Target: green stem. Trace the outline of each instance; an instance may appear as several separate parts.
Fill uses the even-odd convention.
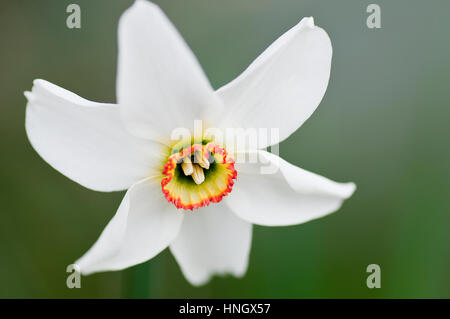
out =
[[[127,298],[150,298],[150,264],[151,263],[147,262],[142,264],[135,266],[125,271],[123,280],[124,296]]]

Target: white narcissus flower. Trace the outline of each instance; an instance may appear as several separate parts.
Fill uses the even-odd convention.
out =
[[[329,78],[332,52],[331,43],[325,31],[314,25],[313,18],[305,18],[273,43],[237,78],[217,91],[213,90],[193,54],[158,6],[139,0],[121,16],[119,27],[119,54],[117,84],[117,105],[91,102],[44,80],[35,80],[32,92],[27,92],[26,129],[31,144],[44,160],[67,177],[88,188],[99,191],[128,190],[116,213],[92,248],[76,262],[83,274],[122,269],[147,261],[169,246],[186,278],[194,285],[205,284],[213,274],[229,273],[240,277],[246,272],[252,236],[252,225],[277,226],[298,224],[332,213],[356,190],[353,183],[337,183],[292,165],[275,155],[262,150],[250,151],[279,169],[273,174],[261,174],[261,163],[234,163],[235,154],[216,141],[205,139],[173,143],[170,138],[173,130],[180,127],[192,130],[194,121],[201,120],[209,126],[224,129],[228,127],[251,128],[279,128],[279,138],[271,143],[275,144],[287,138],[313,113],[325,93]]]

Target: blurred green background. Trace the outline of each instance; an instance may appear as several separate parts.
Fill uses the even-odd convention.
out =
[[[243,279],[215,278],[206,286],[196,289],[187,283],[170,253],[165,251],[149,262],[121,272],[103,273],[82,278],[82,289],[67,289],[65,268],[90,247],[117,209],[124,193],[99,193],[87,190],[58,173],[42,160],[29,144],[24,129],[25,91],[30,89],[34,78],[43,78],[94,101],[114,102],[117,49],[117,23],[120,15],[133,1],[94,1],[29,0],[25,1],[1,1],[0,6],[0,203],[0,297],[48,298],[188,297],[257,298],[298,298],[307,297],[330,298],[430,298],[450,298],[450,209],[449,205],[450,175],[449,122],[450,44],[449,37],[450,1],[375,0],[381,7],[382,29],[368,29],[366,7],[373,1],[331,0],[202,0],[156,1],[178,28],[197,56],[215,89],[233,79],[270,43],[305,16],[315,16],[315,22],[329,33],[334,51],[331,80],[323,102],[303,127],[280,145],[280,154],[291,163],[339,181],[354,181],[358,186],[357,192],[338,212],[322,219],[298,226],[272,228],[255,226],[248,273]],[[380,264],[382,273],[382,288],[370,290],[366,286],[366,266],[372,263]],[[74,2],[81,6],[82,28],[70,30],[66,26],[66,6]]]

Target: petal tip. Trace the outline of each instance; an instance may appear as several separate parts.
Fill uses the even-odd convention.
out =
[[[74,262],[73,261],[73,265],[77,268],[75,268],[81,275],[86,276],[87,276],[93,273],[93,271],[85,271],[86,267],[82,267],[80,262],[80,260],[81,262],[83,257],[80,258]]]
[[[346,199],[352,196],[356,189],[357,188],[355,183],[351,182],[344,184],[346,187],[346,189],[344,193],[344,198]]]
[[[241,279],[246,275],[247,271],[248,264],[244,266],[246,267],[245,268],[237,270],[234,270],[229,273],[231,274],[238,279]]]
[[[29,102],[31,102],[32,98],[33,100],[33,96],[32,92],[28,91],[26,91],[25,90],[24,95]]]
[[[185,273],[182,268],[182,272],[187,281],[193,286],[196,287],[200,287],[205,285],[209,283],[212,278],[212,274],[210,273],[206,274],[205,276],[201,276],[201,278],[198,277],[196,278]]]
[[[44,86],[48,83],[49,83],[48,81],[41,79],[34,79],[33,82],[33,87],[36,86]]]
[[[154,9],[160,10],[160,7],[156,4],[150,1],[144,0],[136,0],[130,8],[130,9],[135,8],[138,10],[156,10]]]
[[[299,24],[301,26],[299,27],[308,28],[314,28],[315,26],[314,22],[314,18],[312,17],[306,17],[302,19]]]

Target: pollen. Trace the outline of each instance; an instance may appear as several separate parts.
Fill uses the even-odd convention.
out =
[[[161,183],[162,191],[166,199],[180,209],[187,209],[191,210],[214,203],[220,202],[222,198],[230,193],[237,177],[237,173],[234,167],[234,161],[227,153],[225,149],[213,143],[204,144],[193,144],[172,152],[167,161],[162,172],[163,176]]]

